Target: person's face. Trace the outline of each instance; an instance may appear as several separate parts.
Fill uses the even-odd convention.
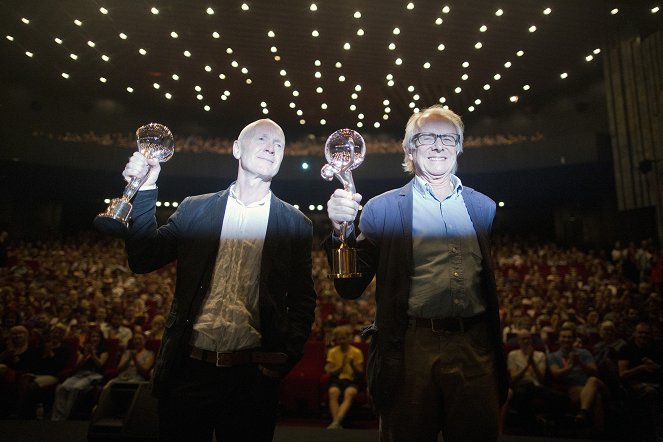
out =
[[[454,169],[457,159],[457,146],[444,146],[438,136],[432,145],[425,145],[419,146],[413,140],[412,148],[408,154],[415,166],[415,174],[429,183],[433,183],[444,177],[448,177]],[[425,121],[419,130],[415,134],[429,133],[438,135],[445,134],[457,134],[456,128],[447,120],[431,118]]]
[[[143,348],[144,344],[145,344],[145,340],[144,336],[140,334],[136,334],[134,337],[134,346],[137,348]]]
[[[240,173],[244,173],[251,177],[258,178],[264,181],[268,182],[278,173],[284,154],[285,138],[280,128],[271,123],[266,121],[262,121],[257,124],[246,133],[238,140],[233,144],[233,154],[240,164]]]
[[[611,342],[613,341],[615,337],[616,331],[614,326],[610,325],[611,326],[602,326],[599,333],[601,338],[605,341]]]
[[[28,342],[28,332],[24,330],[20,329],[17,330],[11,330],[10,335],[13,344],[17,346],[21,346]]]
[[[521,333],[518,338],[518,342],[521,348],[526,348],[531,346],[532,344],[532,339],[531,335]]]
[[[635,344],[639,347],[646,347],[650,344],[652,335],[651,327],[641,324],[635,327],[634,334],[634,338]]]
[[[563,350],[568,350],[572,348],[575,340],[574,334],[570,331],[561,331],[559,335],[559,340],[560,348],[565,349]]]

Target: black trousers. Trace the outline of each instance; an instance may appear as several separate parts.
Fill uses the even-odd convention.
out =
[[[189,358],[172,380],[163,396],[159,398],[159,432],[161,441],[199,441],[210,442],[214,433],[217,442],[250,442],[272,441],[277,413],[278,397],[280,380],[263,376],[259,371],[257,364],[249,364],[232,367],[216,367],[209,363]]]

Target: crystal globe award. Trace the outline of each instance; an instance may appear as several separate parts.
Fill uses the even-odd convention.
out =
[[[122,196],[111,201],[105,212],[98,214],[92,222],[96,229],[103,233],[122,238],[128,232],[128,221],[132,208],[130,201],[145,182],[151,171],[150,166],[145,176],[132,178],[125,188]],[[150,123],[137,129],[136,134],[138,151],[148,159],[156,159],[160,162],[167,162],[174,155],[174,139],[172,133],[166,126],[156,123]]]
[[[351,171],[361,165],[367,152],[363,137],[357,132],[348,128],[335,131],[328,138],[325,144],[325,155],[327,163],[321,170],[321,176],[326,180],[331,182],[335,176],[343,184],[344,190],[352,193],[356,191]],[[347,222],[343,222],[340,227],[340,247],[332,251],[332,272],[327,276],[331,279],[357,278],[361,276],[358,267],[356,250],[348,246],[346,242]]]

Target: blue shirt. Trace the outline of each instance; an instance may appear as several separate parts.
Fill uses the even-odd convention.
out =
[[[416,176],[413,185],[413,253],[414,267],[408,304],[408,312],[410,316],[426,318],[441,317],[470,317],[484,312],[485,308],[480,295],[480,273],[482,269],[482,257],[476,233],[461,193],[462,184],[459,178],[452,174],[451,181],[454,187],[451,194],[442,201],[435,196],[429,183]]]
[[[563,379],[559,379],[559,382],[569,385],[578,385],[582,386],[585,385],[588,379],[588,375],[578,362],[573,368]],[[561,350],[548,354],[548,363],[550,366],[555,365],[560,368],[564,367],[563,355]],[[585,349],[580,348],[575,350],[579,353],[580,362],[586,365],[595,362],[591,353]]]

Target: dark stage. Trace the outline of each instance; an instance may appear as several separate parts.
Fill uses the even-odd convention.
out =
[[[26,420],[0,420],[0,433],[3,442],[82,442],[87,441],[88,422],[77,420],[57,422]],[[277,426],[274,442],[374,442],[378,440],[377,430],[373,429],[358,430],[360,429],[326,430],[321,422],[312,421],[310,426],[306,426],[300,421],[294,424],[285,422]],[[588,439],[570,439],[504,435],[500,438],[499,442],[563,442],[567,441],[580,442]]]

